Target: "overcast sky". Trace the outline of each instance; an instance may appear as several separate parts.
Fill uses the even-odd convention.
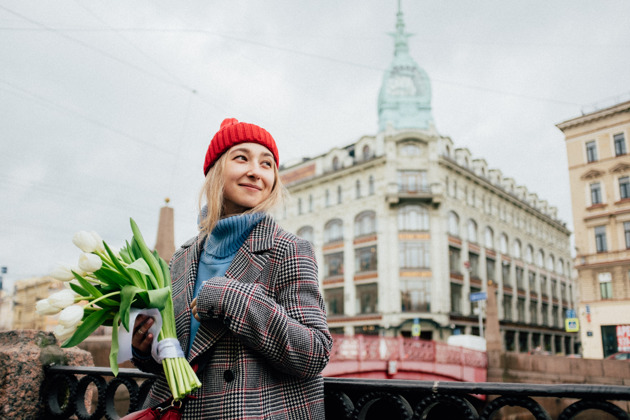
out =
[[[203,178],[202,165],[208,143],[225,116],[256,123],[270,131],[278,144],[281,162],[318,155],[377,132],[377,98],[383,74],[392,59],[397,2],[393,0],[150,1],[146,0],[0,0],[0,266],[8,266],[5,289],[18,279],[47,274],[58,262],[75,263],[79,253],[70,240],[77,230],[94,230],[116,248],[131,236],[128,219],[134,217],[150,245],[155,243],[159,210],[168,196],[175,211],[176,241],[178,245],[196,233],[197,196]],[[503,173],[558,208],[560,218],[573,227],[564,139],[556,124],[601,106],[630,99],[630,2],[626,0],[529,0],[525,1],[403,0],[402,7],[412,56],[431,78],[433,114],[438,131]]]

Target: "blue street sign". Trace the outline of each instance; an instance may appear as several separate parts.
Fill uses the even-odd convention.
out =
[[[470,301],[473,302],[487,300],[487,293],[485,292],[478,292],[474,293],[471,293],[470,296]]]

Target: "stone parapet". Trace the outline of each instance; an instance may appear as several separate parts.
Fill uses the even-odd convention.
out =
[[[15,331],[0,332],[0,418],[13,419],[38,419],[42,417],[42,406],[39,402],[40,388],[45,376],[44,368],[51,365],[93,366],[92,356],[87,352],[77,348],[61,349],[54,335],[49,332],[34,330],[13,330]]]

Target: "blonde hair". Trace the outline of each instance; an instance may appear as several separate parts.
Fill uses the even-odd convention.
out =
[[[203,206],[204,200],[207,205],[207,214],[199,222],[199,227],[200,233],[204,236],[209,235],[218,222],[223,217],[224,203],[224,170],[227,160],[227,153],[225,153],[218,159],[217,159],[206,175],[205,180],[199,195],[199,207],[200,213]],[[274,171],[274,184],[268,197],[256,206],[243,212],[243,214],[248,214],[260,212],[267,212],[284,201],[286,194],[286,190],[281,181],[278,169],[274,161],[273,167]]]

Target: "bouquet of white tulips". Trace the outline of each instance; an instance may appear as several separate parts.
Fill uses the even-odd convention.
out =
[[[118,374],[118,329],[120,324],[126,331],[130,331],[130,312],[132,308],[139,309],[156,308],[160,313],[163,323],[157,339],[167,348],[164,357],[158,358],[164,368],[165,376],[175,400],[179,400],[202,385],[184,356],[177,340],[173,308],[171,280],[168,264],[154,251],[150,252],[135,222],[131,218],[132,239],[116,255],[97,233],[81,231],[74,236],[73,243],[82,250],[77,267],[60,266],[50,274],[57,279],[68,282],[70,289],[65,289],[37,302],[36,311],[42,315],[59,314],[59,324],[53,333],[63,342],[62,347],[72,347],[83,341],[101,325],[112,326],[112,342],[109,361],[114,375]]]

